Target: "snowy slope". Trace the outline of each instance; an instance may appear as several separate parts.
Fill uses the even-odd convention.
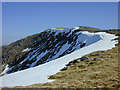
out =
[[[90,53],[94,51],[103,50],[111,49],[111,48],[116,46],[114,45],[118,42],[111,40],[117,37],[114,35],[109,34],[102,32],[96,33],[94,34],[86,32],[82,32],[83,34],[87,36],[91,36],[95,35],[100,36],[100,37],[99,41],[95,42],[91,44],[90,43],[96,39],[98,38],[92,38],[88,40],[87,41],[89,45],[83,48],[77,50],[71,53],[56,59],[38,66],[31,68],[21,71],[20,71],[6,75],[2,77],[0,77],[0,81],[2,81],[2,85],[3,87],[8,86],[6,87],[10,86],[8,87],[17,86],[23,86],[39,83],[44,83],[53,81],[54,80],[49,80],[48,77],[50,75],[52,75],[60,71],[60,69],[64,67],[68,62],[73,60],[74,59],[79,58],[84,55]],[[63,49],[66,48],[66,45],[65,45]],[[86,38],[85,39],[86,41]]]
[[[53,29],[48,30],[41,33],[34,39],[39,38],[40,38],[38,43],[37,46],[36,46],[32,48],[27,47],[22,50],[23,55],[19,57],[19,55],[16,55],[15,60],[13,60],[8,64],[9,66],[8,70],[5,72],[8,74],[23,70],[37,66],[41,64],[43,64],[51,61],[56,59],[73,52],[83,47],[79,47],[82,46],[82,43],[86,43],[85,47],[94,43],[100,40],[102,38],[99,35],[95,34],[83,33],[73,28],[63,29],[57,29],[53,28]],[[35,42],[35,40],[32,41]]]

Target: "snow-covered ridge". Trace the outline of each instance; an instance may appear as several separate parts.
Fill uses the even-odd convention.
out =
[[[26,53],[28,53],[24,55],[20,58],[10,63],[9,68],[6,73],[8,74],[23,70],[37,66],[41,64],[43,64],[51,61],[61,57],[65,55],[69,54],[79,49],[87,46],[99,41],[101,39],[100,35],[96,34],[92,34],[85,32],[76,31],[76,29],[74,28],[66,28],[62,30],[61,31],[61,28],[57,29],[50,29],[42,34],[41,35],[41,42],[37,47],[31,48],[27,48],[27,47],[21,52]]]
[[[83,33],[79,32],[81,33],[76,33],[79,35],[77,40],[74,46],[77,46],[72,49],[76,49],[77,50],[73,52],[69,54],[68,54],[56,59],[46,63],[39,65],[35,67],[31,68],[21,71],[16,72],[11,74],[6,75],[2,77],[0,77],[0,80],[2,80],[2,85],[3,87],[8,86],[10,87],[15,86],[23,86],[39,83],[41,83],[50,82],[54,80],[49,80],[48,77],[50,75],[52,75],[60,71],[60,69],[64,67],[66,64],[74,59],[79,58],[84,55],[90,53],[94,51],[105,50],[113,48],[117,42],[112,39],[114,39],[117,37],[114,35],[108,34],[104,32],[95,33],[81,32]],[[58,57],[55,55],[62,53],[62,51],[70,46],[70,44],[66,43],[61,47],[61,48],[59,52],[54,55],[56,56],[52,58]],[[81,40],[86,42],[86,46],[84,48],[80,48],[78,43],[81,38],[83,39]],[[38,57],[40,58],[40,56],[46,53],[48,53],[47,50],[43,53],[40,53],[42,54]],[[66,31],[65,33],[67,33]]]

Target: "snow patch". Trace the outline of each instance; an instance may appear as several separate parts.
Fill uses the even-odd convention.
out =
[[[79,27],[75,27],[74,29],[79,29]]]
[[[27,48],[22,51],[23,52],[25,52],[30,50],[30,48]]]
[[[6,74],[7,70],[9,69],[8,64],[7,64],[4,70],[1,74],[2,76],[2,74]]]

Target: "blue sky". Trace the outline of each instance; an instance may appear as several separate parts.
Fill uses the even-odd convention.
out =
[[[38,33],[45,30],[46,29],[56,27],[67,27],[86,26],[94,27],[102,29],[118,28],[118,3],[116,2],[92,2],[22,2],[14,3],[16,2],[11,2],[5,3],[5,1],[2,5],[2,31],[3,41],[3,45],[5,45],[22,38],[33,34]]]

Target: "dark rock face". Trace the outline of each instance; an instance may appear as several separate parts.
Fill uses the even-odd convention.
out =
[[[85,43],[81,43],[80,48],[84,47],[86,44]]]
[[[7,63],[9,68],[7,72],[7,74],[15,72],[29,68],[37,66],[61,57],[67,54],[69,54],[76,50],[80,49],[81,47],[80,48],[81,43],[82,43],[88,38],[87,35],[83,34],[79,31],[77,31],[73,29],[67,29],[61,30],[53,29],[49,29],[45,31],[38,34],[33,35],[12,43],[9,45],[7,45],[2,47],[3,49],[2,61],[2,64]],[[90,59],[87,57],[83,57],[79,60],[83,61],[87,59],[88,60]],[[95,42],[96,42],[101,39],[99,38],[94,41]],[[86,46],[93,43],[93,40],[90,44],[90,41]],[[72,63],[76,63],[80,61],[77,60]],[[86,38],[81,38],[81,36],[84,37]],[[94,36],[97,37],[99,36]],[[26,52],[25,50],[26,48]]]

